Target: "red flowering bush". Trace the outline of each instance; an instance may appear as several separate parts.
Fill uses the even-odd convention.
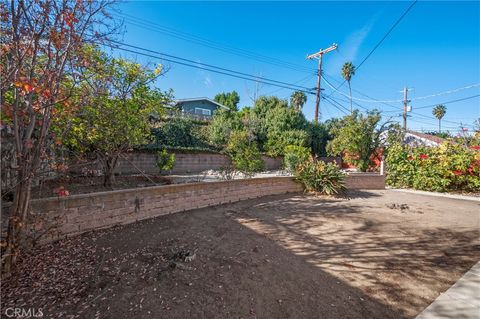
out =
[[[439,146],[430,148],[422,147],[418,147],[414,148],[397,144],[393,145],[389,148],[386,160],[387,168],[387,183],[391,186],[403,188],[411,188],[430,191],[438,191],[442,192],[455,190],[472,191],[476,192],[480,191],[480,147],[466,147],[462,144],[447,142]]]

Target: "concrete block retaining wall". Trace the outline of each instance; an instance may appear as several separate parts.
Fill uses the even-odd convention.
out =
[[[126,224],[167,214],[233,202],[270,195],[282,194],[302,191],[302,186],[288,177],[274,177],[272,178],[258,178],[239,180],[169,185],[85,194],[59,198],[36,199],[32,201],[32,213],[27,224],[32,226],[28,231],[30,238],[39,238],[39,242],[46,242],[73,235],[97,229],[105,228],[120,224]]]
[[[41,242],[46,242],[98,229],[106,228],[121,224],[127,224],[142,220],[173,213],[265,196],[299,192],[303,191],[302,186],[291,177],[269,177],[238,180],[169,185],[103,192],[68,196],[70,197],[38,199],[32,201],[32,208],[27,221],[28,228],[27,233],[29,238]],[[384,176],[372,174],[354,174],[347,177],[346,184],[348,189],[385,189]],[[9,208],[4,205],[3,209]]]
[[[374,173],[349,173],[345,182],[347,189],[357,189],[374,190],[385,189],[385,175],[381,175]]]
[[[179,174],[196,173],[211,169],[218,170],[229,165],[230,161],[228,157],[222,154],[206,153],[175,153],[175,164],[171,174]],[[125,154],[122,158],[119,159],[119,165],[116,170],[117,173],[122,174],[138,174],[140,170],[148,174],[158,174],[159,171],[156,165],[156,154],[151,152],[133,152]],[[265,170],[277,170],[282,168],[282,157],[274,158],[265,156],[261,156],[265,163]]]

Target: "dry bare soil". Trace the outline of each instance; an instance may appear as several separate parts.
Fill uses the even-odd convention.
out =
[[[350,193],[351,199],[327,198],[304,195],[289,195],[269,197],[171,215],[112,229],[90,233],[37,248],[30,253],[31,258],[22,260],[16,272],[2,283],[2,314],[7,307],[41,308],[46,318],[413,318],[452,284],[479,259],[479,224],[480,202],[466,201],[386,191]]]

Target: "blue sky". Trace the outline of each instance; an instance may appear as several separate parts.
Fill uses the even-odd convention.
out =
[[[316,62],[304,59],[307,55],[336,42],[339,46],[338,50],[324,55],[324,71],[327,79],[335,86],[341,83],[340,67],[346,60],[358,65],[412,2],[408,1],[386,2],[184,2],[131,1],[117,5],[124,20],[125,33],[121,37],[122,42],[196,61],[312,88],[316,86]],[[416,109],[425,106],[480,95],[480,86],[415,101],[416,98],[480,83],[480,2],[445,2],[419,1],[386,39],[362,66],[352,80],[353,97],[370,100],[365,95],[380,100],[402,100],[402,87],[409,86],[412,110],[408,128],[432,130],[437,127],[437,121],[431,117],[431,107]],[[170,63],[164,61],[171,69],[156,84],[163,89],[173,88],[176,99],[205,96],[211,98],[218,92],[236,90],[241,96],[240,106],[250,106],[255,91],[262,95],[275,95],[285,98],[293,91],[260,84],[256,90],[255,83],[210,72]],[[462,122],[468,126],[480,115],[480,97],[453,103],[446,103],[447,111],[442,127],[455,132]],[[399,115],[402,103],[394,102],[386,104],[358,101],[364,108],[380,108],[386,117]],[[321,121],[344,114],[322,99],[321,106]],[[124,52],[120,55],[145,63],[157,63],[162,61]],[[310,95],[303,111],[309,119],[313,118],[315,97]],[[348,99],[337,92],[330,96],[349,109]],[[323,94],[330,95],[333,91],[322,80]],[[339,89],[345,94],[349,93],[347,84]],[[245,50],[240,55],[231,53],[238,49]]]

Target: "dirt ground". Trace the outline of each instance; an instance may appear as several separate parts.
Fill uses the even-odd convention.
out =
[[[103,185],[103,177],[81,177],[77,176],[71,177],[63,177],[45,181],[39,185],[32,188],[32,199],[41,198],[56,197],[59,189],[63,188],[67,190],[70,195],[107,191],[140,187],[148,187],[160,185],[167,185],[172,183],[171,179],[166,176],[155,175],[151,175],[147,178],[141,175],[124,175],[120,176],[116,176],[114,185],[107,187]],[[6,199],[13,200],[13,193]]]
[[[413,318],[459,278],[479,259],[480,202],[466,201],[388,191],[352,192],[349,199],[325,198],[306,195],[291,195],[275,196],[166,216],[121,227],[92,233],[36,248],[30,259],[21,261],[17,272],[2,282],[2,315],[7,306],[41,308],[45,318]]]

